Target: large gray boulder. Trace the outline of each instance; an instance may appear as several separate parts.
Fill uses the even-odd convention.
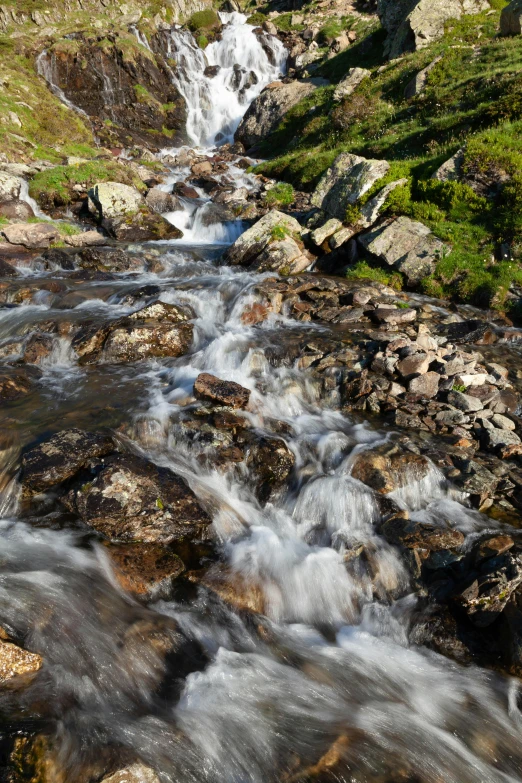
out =
[[[143,199],[139,191],[132,187],[121,183],[112,182],[98,183],[90,189],[88,193],[89,198],[88,202],[89,210],[101,220],[117,218],[136,213],[143,204]]]
[[[12,223],[2,228],[2,233],[9,243],[15,245],[21,245],[30,249],[36,249],[49,248],[51,244],[60,238],[60,231],[56,224],[48,223]]]
[[[252,227],[242,234],[227,251],[224,258],[230,265],[239,265],[262,271],[280,271],[286,274],[296,274],[303,271],[311,264],[312,259],[308,257],[300,241],[301,226],[296,219],[277,210],[272,210],[255,223]]]
[[[288,84],[280,82],[274,82],[268,85],[253,102],[244,116],[235,134],[235,140],[241,142],[247,149],[258,143],[275,130],[287,112],[304,98],[313,92],[321,81],[309,80],[305,81],[294,81]]]
[[[415,285],[427,276],[433,273],[438,262],[448,250],[447,246],[439,239],[423,224],[401,215],[401,217],[384,221],[374,229],[359,237],[358,241],[363,248],[382,262],[395,268],[406,276],[408,284]]]
[[[522,34],[522,0],[513,0],[502,10],[500,22],[500,26],[501,34],[505,36],[510,35],[518,35]]]
[[[345,220],[347,208],[357,202],[375,183],[386,175],[390,168],[389,162],[382,160],[372,160],[348,153],[341,153],[323,176],[312,196],[311,203],[320,209],[329,217]]]
[[[15,200],[19,198],[21,190],[22,184],[19,178],[4,171],[0,171],[0,202]]]
[[[378,11],[381,23],[388,32],[388,36],[385,45],[385,54],[393,59],[408,51],[414,51],[428,45],[433,41],[443,36],[445,23],[450,19],[458,19],[464,14],[473,14],[491,9],[488,0],[378,0]]]

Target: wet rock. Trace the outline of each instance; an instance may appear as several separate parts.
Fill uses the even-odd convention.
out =
[[[154,770],[139,763],[135,763],[106,777],[104,777],[102,783],[160,783],[158,778],[155,773]]]
[[[199,199],[200,197],[196,189],[187,185],[183,182],[179,182],[175,184],[173,193],[177,195],[187,199]]]
[[[22,457],[22,466],[20,480],[25,496],[42,493],[74,476],[78,471],[86,466],[92,459],[102,457],[114,451],[115,447],[114,441],[110,436],[99,433],[91,433],[76,429],[72,429],[56,433],[46,440],[26,450]]]
[[[49,334],[33,334],[26,343],[24,349],[23,358],[26,363],[33,364],[37,364],[50,355],[54,345],[54,340]]]
[[[402,546],[408,549],[425,549],[432,552],[440,552],[446,550],[451,550],[462,546],[465,540],[464,534],[460,531],[409,520],[398,517],[393,517],[382,525],[380,531],[389,543]]]
[[[143,198],[140,192],[131,186],[115,182],[98,183],[90,189],[88,193],[89,199],[88,204],[90,212],[100,221],[107,219],[122,217],[131,214],[135,214],[143,204]]]
[[[42,259],[43,259],[50,264],[65,270],[74,270],[74,264],[73,255],[69,252],[65,250],[57,248],[51,248],[53,249],[45,250],[41,255]]]
[[[502,555],[511,549],[514,545],[514,541],[512,537],[508,535],[498,535],[481,540],[475,552],[475,562],[479,563],[484,560]]]
[[[38,654],[31,653],[12,643],[0,639],[0,685],[7,683],[15,678],[22,676],[26,678],[34,675],[39,671],[43,664],[42,658]]]
[[[60,235],[58,227],[52,224],[44,223],[12,223],[7,226],[2,227],[2,233],[10,244],[21,245],[30,249],[48,248],[51,243],[59,239]]]
[[[217,65],[212,65],[214,66],[207,66],[204,71],[204,75],[208,78],[213,78],[218,74],[221,69],[221,66]]]
[[[183,234],[180,230],[162,216],[150,210],[146,207],[142,207],[137,212],[111,218],[103,218],[102,225],[109,235],[122,242],[139,242],[156,241],[181,238]]]
[[[485,560],[479,567],[478,572],[474,574],[458,587],[453,596],[456,603],[462,607],[474,625],[484,628],[492,624],[503,611],[515,590],[522,584],[522,563],[519,556],[509,551],[501,555]]]
[[[287,84],[280,82],[274,82],[268,85],[252,103],[240,123],[234,136],[235,140],[240,142],[248,149],[266,138],[278,125],[288,111],[301,100],[316,90],[317,84],[312,81],[293,81]]]
[[[127,591],[142,599],[149,601],[161,597],[168,597],[174,582],[185,570],[185,565],[179,556],[167,548],[159,545],[138,543],[140,544],[112,544],[108,550],[116,571],[116,575],[121,586]]]
[[[4,217],[10,220],[22,221],[26,221],[34,217],[34,212],[31,206],[26,202],[14,199],[0,204],[0,216]]]
[[[362,247],[370,254],[384,263],[392,266],[405,275],[409,284],[414,285],[433,272],[439,260],[448,249],[443,242],[434,236],[430,230],[423,224],[406,217],[402,216],[395,219],[385,221],[379,226],[367,233],[360,236],[358,240]]]
[[[482,338],[488,330],[488,322],[473,319],[452,323],[445,325],[442,330],[444,334],[448,337],[449,341],[455,344],[463,344],[476,342]]]
[[[31,391],[33,386],[34,376],[29,374],[27,371],[19,370],[12,372],[6,370],[0,372],[0,401],[9,402],[17,399],[27,394]]]
[[[198,376],[194,385],[194,393],[196,398],[227,406],[234,408],[246,408],[248,404],[251,391],[234,382],[222,380],[208,373],[203,373]]]
[[[18,273],[14,266],[13,266],[8,262],[3,259],[0,259],[0,278],[7,277],[17,277]]]
[[[352,476],[381,494],[388,494],[414,481],[419,481],[427,475],[430,469],[429,461],[424,457],[408,451],[403,451],[396,445],[386,445],[377,449],[364,451],[357,455],[352,467]]]
[[[266,502],[280,489],[284,486],[295,464],[295,456],[282,439],[276,438],[262,437],[255,440],[249,448],[246,462],[256,485],[256,493],[261,501]]]
[[[312,264],[312,259],[304,252],[304,248],[292,237],[288,237],[282,240],[276,240],[269,242],[259,254],[257,258],[251,266],[259,272],[274,271],[278,271],[282,274],[287,275],[299,274],[308,268]]]
[[[105,459],[102,467],[93,480],[84,483],[71,490],[66,500],[67,507],[81,518],[83,522],[106,536],[109,540],[125,542],[141,542],[168,545],[176,541],[196,539],[207,540],[209,536],[211,520],[185,481],[168,469],[157,466],[138,456],[127,454],[115,454]]]
[[[188,321],[194,314],[189,309],[161,302],[156,302],[142,308],[131,315],[100,327],[96,324],[83,327],[75,336],[72,343],[80,364],[88,364],[98,361],[102,355],[109,361],[114,363],[139,361],[151,358],[174,357],[184,355],[191,347],[193,336],[193,325]]]
[[[78,254],[77,259],[78,266],[82,269],[106,272],[114,272],[118,273],[130,271],[137,271],[143,269],[143,260],[138,256],[133,256],[118,248],[85,248]]]
[[[338,84],[334,92],[334,101],[339,101],[351,95],[360,84],[367,78],[371,76],[371,71],[357,67],[349,69],[348,73]]]
[[[311,203],[320,209],[329,217],[345,221],[347,207],[355,204],[378,180],[385,176],[389,169],[389,164],[383,160],[371,160],[348,153],[341,153],[321,179],[312,196]]]
[[[155,187],[147,192],[146,201],[147,206],[153,211],[159,214],[165,214],[171,212],[177,211],[182,209],[179,199],[174,194],[170,194],[165,192],[159,188]]]

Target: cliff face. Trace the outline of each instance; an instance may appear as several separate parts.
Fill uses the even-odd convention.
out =
[[[40,57],[40,65],[47,79],[59,88],[70,102],[90,116],[96,134],[105,146],[130,146],[137,143],[151,149],[179,145],[185,142],[186,109],[184,100],[172,82],[172,70],[160,51],[153,52],[138,44],[133,35],[121,36],[114,34],[96,37],[79,34],[72,39],[59,41]]]

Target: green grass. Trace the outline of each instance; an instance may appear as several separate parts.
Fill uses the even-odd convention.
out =
[[[271,207],[279,207],[290,206],[293,202],[295,197],[293,185],[281,182],[266,192],[264,199],[266,204]]]
[[[210,30],[220,28],[221,24],[218,14],[212,9],[206,9],[195,13],[191,16],[187,23],[187,25],[192,32],[203,30]]]
[[[76,198],[71,186],[79,184],[87,189],[95,184],[100,182],[115,181],[134,186],[143,191],[143,184],[130,169],[114,161],[106,160],[94,160],[83,164],[68,166],[59,166],[39,173],[31,180],[29,188],[30,195],[40,203],[46,205],[64,206],[70,203]]]
[[[522,60],[522,37],[502,38],[497,35],[500,12],[505,0],[493,0],[494,13],[470,16],[448,23],[444,39],[387,64],[382,59],[384,32],[371,22],[365,21],[357,43],[337,56],[322,63],[317,73],[331,80],[332,86],[318,89],[289,111],[260,153],[268,159],[255,170],[310,192],[339,153],[350,152],[371,158],[386,159],[391,163],[390,173],[364,197],[363,204],[386,183],[405,177],[409,184],[393,191],[384,208],[389,216],[406,215],[429,226],[435,234],[451,246],[451,252],[439,261],[434,275],[424,280],[421,287],[427,293],[500,309],[510,308],[509,287],[522,284],[522,84],[519,73]],[[464,182],[442,184],[430,179],[439,166],[461,147],[465,147]],[[349,67],[368,67],[373,73],[349,97],[336,104],[333,99],[334,85],[344,77]],[[400,286],[401,276],[364,262],[357,265],[349,274]],[[409,100],[404,97],[405,88],[414,75],[440,55],[442,59],[429,73],[427,86],[423,93]],[[334,18],[323,27],[325,39],[339,32],[345,21]],[[360,204],[346,215],[346,224],[356,224]],[[512,259],[502,259],[499,249],[506,242],[511,248]]]

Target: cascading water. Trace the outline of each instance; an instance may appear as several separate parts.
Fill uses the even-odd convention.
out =
[[[85,111],[73,103],[65,94],[56,82],[55,75],[55,55],[47,51],[49,50],[43,50],[36,60],[37,73],[44,78],[53,94],[67,107],[84,118],[90,121],[90,119]]]
[[[221,39],[210,44],[204,51],[200,49],[191,34],[184,30],[172,30],[167,53],[177,62],[173,77],[175,83],[186,102],[188,114],[187,134],[195,146],[207,147],[233,140],[234,132],[249,105],[268,83],[277,79],[284,73],[287,52],[277,38],[264,34],[264,46],[254,32],[255,28],[247,24],[245,15],[235,12],[230,14],[220,13],[224,26]],[[213,77],[208,76],[204,73],[209,66],[217,71]]]
[[[386,498],[353,477],[355,457],[389,442],[392,436],[344,416],[300,361],[275,361],[272,349],[289,350],[295,338],[311,343],[326,330],[273,313],[259,325],[249,325],[243,315],[260,300],[255,288],[270,276],[214,265],[215,244],[231,239],[221,224],[206,225],[208,200],[170,216],[184,221],[185,243],[212,245],[208,249],[157,245],[153,259],[164,271],[147,273],[145,260],[130,273],[90,275],[37,266],[23,285],[34,285],[34,295],[22,305],[0,310],[1,371],[17,373],[27,341],[44,331],[53,347],[38,364],[29,396],[3,404],[0,417],[9,435],[0,448],[0,627],[44,659],[42,671],[22,689],[0,689],[0,755],[6,739],[40,732],[48,736],[67,783],[100,780],[104,771],[138,758],[158,772],[162,783],[331,783],[520,783],[522,777],[520,693],[516,681],[473,667],[464,667],[408,641],[416,603],[398,552],[378,532],[385,502],[394,501],[401,513],[437,527],[476,531],[496,524],[464,506],[433,465],[423,476],[405,475],[401,487]],[[122,446],[185,478],[209,514],[220,558],[211,567],[203,557],[208,580],[194,587],[192,566],[182,589],[161,589],[144,607],[122,590],[103,539],[64,510],[69,491],[38,495],[38,514],[28,510],[17,476],[21,449],[55,432],[75,427],[90,431],[109,426]],[[186,31],[172,32],[172,52],[178,61],[176,77],[190,109],[189,133],[197,145],[229,138],[252,96],[282,68],[283,52],[275,41],[273,66],[243,16],[224,16],[223,39],[201,52]],[[252,466],[243,461],[227,467],[205,459],[216,445],[230,447],[228,429],[212,431],[192,392],[195,380],[203,371],[240,384],[251,392],[245,426],[258,437],[281,437],[296,461],[287,486],[261,503]],[[194,341],[185,357],[112,364],[106,351],[96,365],[80,365],[70,342],[79,325],[102,328],[135,312],[149,295],[167,304],[193,308]],[[181,630],[192,672],[172,671],[162,652],[165,644],[178,643]],[[19,304],[20,281],[11,280],[6,305]],[[239,169],[233,171],[236,183],[252,188],[254,180]],[[220,65],[221,81],[204,77],[206,64]],[[227,584],[232,601],[221,600],[216,584]],[[103,457],[90,460],[93,472],[103,467]],[[245,85],[251,70],[259,77],[256,84]],[[184,173],[174,170],[166,190]]]

